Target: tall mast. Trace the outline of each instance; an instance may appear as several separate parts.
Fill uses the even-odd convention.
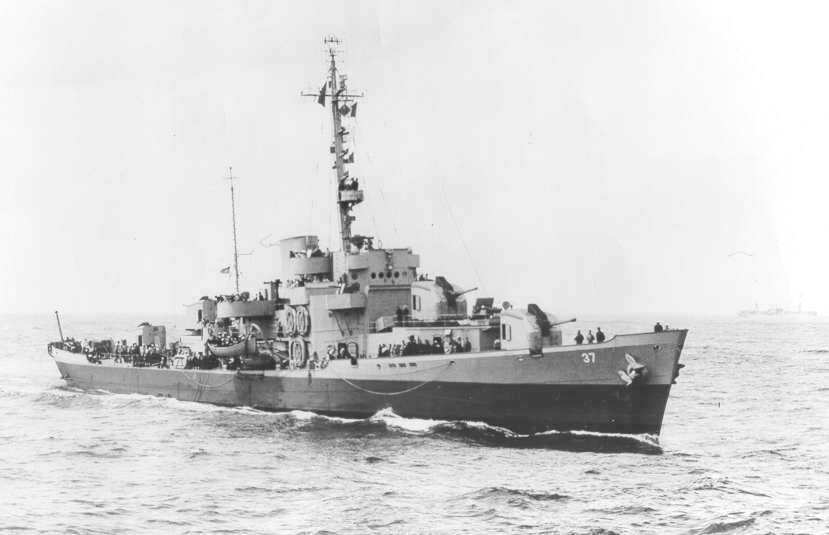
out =
[[[325,40],[329,47],[330,64],[329,71],[329,79],[328,83],[332,97],[330,103],[332,113],[333,133],[333,141],[335,152],[335,162],[334,166],[338,187],[336,193],[336,202],[338,206],[339,218],[339,229],[343,251],[348,251],[350,247],[349,241],[351,236],[350,224],[351,220],[348,209],[340,201],[340,185],[344,182],[346,175],[345,167],[342,156],[343,147],[342,122],[337,99],[338,90],[337,71],[334,46],[335,42],[330,38]]]
[[[325,106],[326,96],[330,96],[329,102],[331,110],[333,137],[331,149],[335,159],[333,167],[337,181],[336,200],[338,215],[338,224],[342,250],[346,252],[350,251],[352,235],[351,224],[356,219],[351,213],[353,206],[363,201],[363,192],[359,190],[356,178],[350,177],[346,165],[354,162],[354,156],[345,145],[350,132],[343,125],[343,116],[355,116],[356,99],[363,96],[362,94],[352,94],[347,91],[345,76],[338,73],[336,62],[337,46],[340,42],[335,36],[328,36],[324,40],[330,60],[327,79],[319,93],[301,93],[306,96],[315,96],[320,104]]]
[[[225,177],[230,181],[230,186],[232,210],[233,236],[234,258],[235,289],[237,295],[240,291],[239,280],[238,254],[237,237],[237,228],[235,206],[235,194],[233,182],[236,177],[233,177],[232,172],[232,166],[229,166],[229,176]]]

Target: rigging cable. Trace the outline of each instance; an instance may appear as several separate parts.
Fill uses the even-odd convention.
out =
[[[486,286],[481,277],[476,264],[465,241],[450,206],[446,199],[446,193],[444,187],[444,182],[442,179],[439,186],[441,186],[442,200],[445,208],[448,213],[466,253],[470,264],[477,277],[479,286],[484,287]]]
[[[368,209],[370,217],[371,218],[375,237],[379,236],[379,226],[376,219],[376,213],[373,207],[372,203],[368,203]],[[354,116],[352,126],[352,142],[352,153],[355,154],[358,152],[357,133],[357,118]],[[400,239],[399,234],[394,215],[392,212],[390,219],[395,238],[398,242]],[[378,191],[379,191],[383,207],[388,206],[382,187],[378,180]],[[368,162],[373,162],[369,152],[367,151],[364,155]],[[368,182],[364,175],[361,179],[366,187]]]
[[[441,374],[454,364],[454,361],[450,361],[443,368],[434,378],[424,381],[412,387],[396,392],[380,392],[367,389],[358,385],[343,377],[337,377],[350,386],[363,392],[374,395],[387,396],[395,396],[411,392],[437,380]]]

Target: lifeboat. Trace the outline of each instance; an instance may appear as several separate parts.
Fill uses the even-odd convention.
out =
[[[220,358],[230,358],[238,356],[256,354],[256,339],[252,337],[248,337],[247,339],[231,345],[229,346],[218,346],[208,343],[207,346],[210,352]]]

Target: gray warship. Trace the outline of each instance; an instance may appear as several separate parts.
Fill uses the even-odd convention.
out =
[[[325,415],[365,419],[386,408],[403,417],[484,422],[517,433],[580,430],[615,433],[659,435],[671,387],[683,366],[678,362],[688,330],[677,329],[616,335],[599,343],[563,345],[560,320],[533,304],[496,306],[493,298],[481,297],[468,304],[470,290],[439,276],[429,277],[419,272],[420,258],[411,248],[375,248],[374,238],[353,233],[354,209],[366,198],[358,180],[349,175],[349,166],[354,160],[347,123],[356,115],[358,94],[349,90],[336,65],[335,39],[326,39],[330,59],[325,85],[311,95],[330,112],[332,128],[330,148],[337,185],[335,205],[339,220],[338,251],[323,250],[314,234],[280,240],[281,275],[254,294],[239,291],[238,252],[235,248],[236,294],[203,298],[186,309],[191,326],[176,343],[167,345],[165,327],[144,324],[137,343],[104,341],[82,344],[60,333],[60,339],[47,347],[67,385],[82,389],[172,397],[180,400],[275,411],[305,410]]]
[[[803,310],[802,305],[798,304],[797,309],[787,309],[777,306],[761,309],[756,302],[754,309],[746,309],[738,311],[738,316],[746,318],[780,317],[783,318],[807,318],[817,316],[817,312],[813,310]]]

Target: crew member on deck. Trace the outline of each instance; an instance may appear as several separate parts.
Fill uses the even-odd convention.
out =
[[[588,344],[592,344],[595,340],[595,338],[592,332],[592,329],[589,329],[587,337],[587,340]]]
[[[596,342],[599,343],[603,343],[605,340],[605,335],[602,331],[600,327],[597,327],[596,338]]]
[[[584,336],[582,334],[580,330],[579,331],[578,329],[577,334],[574,339],[576,343],[576,344],[580,345],[582,344],[584,340]]]
[[[656,322],[656,323],[654,326],[654,332],[659,333],[659,332],[663,332],[664,329],[660,322]]]

